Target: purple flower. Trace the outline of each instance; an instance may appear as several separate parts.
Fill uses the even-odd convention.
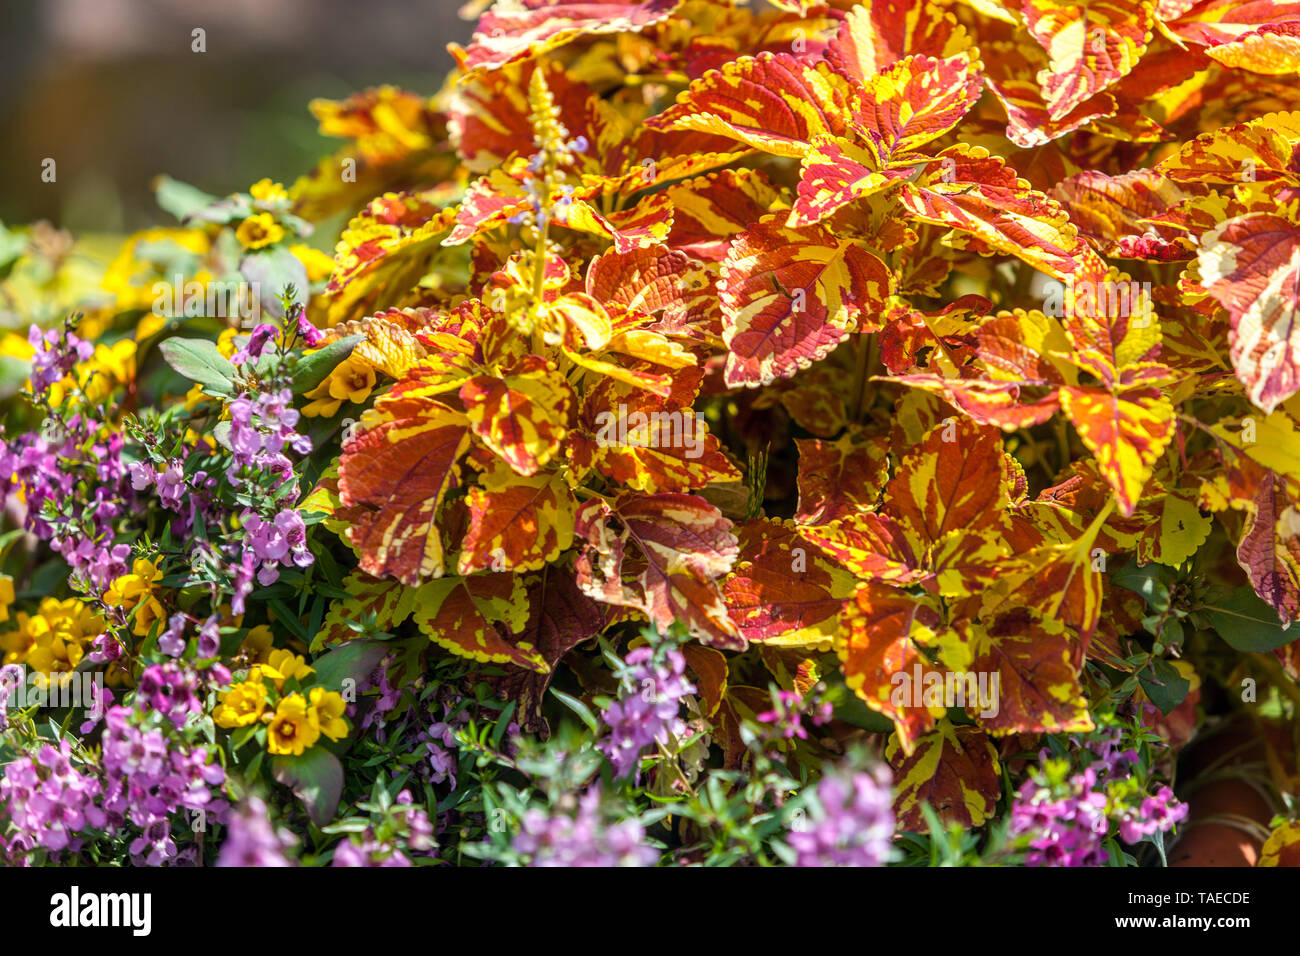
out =
[[[189,714],[201,710],[196,694],[197,679],[195,674],[172,662],[148,666],[141,676],[137,690],[137,699],[148,707],[161,713],[179,727],[185,723]]]
[[[1096,781],[1095,773],[1090,768],[1070,778],[1068,795],[1054,798],[1051,790],[1031,778],[1023,783],[1012,807],[1010,833],[1014,835],[1030,834],[1030,841],[1026,864],[1032,866],[1102,866],[1109,857],[1101,843],[1110,828],[1106,813],[1106,795],[1092,789]]]
[[[182,656],[185,650],[186,642],[183,632],[189,618],[183,613],[176,613],[169,618],[167,628],[159,637],[157,643],[159,650],[171,657],[178,658]]]
[[[215,865],[219,867],[287,867],[295,865],[284,855],[293,840],[287,830],[275,828],[270,819],[267,805],[257,796],[251,796],[230,818],[227,837],[221,848]]]
[[[883,866],[892,856],[892,840],[895,824],[892,808],[890,774],[882,764],[870,770],[850,773],[834,768],[827,771],[818,783],[807,817],[801,817],[787,838],[796,855],[795,865],[803,867],[826,866],[871,867]]]
[[[1131,844],[1139,842],[1144,838],[1157,832],[1167,832],[1187,817],[1189,810],[1188,805],[1177,800],[1169,786],[1161,786],[1154,795],[1145,797],[1139,808],[1126,810],[1120,821],[1120,836],[1123,841]]]
[[[76,852],[83,846],[79,831],[105,826],[107,816],[96,804],[101,792],[100,782],[93,776],[85,774],[73,766],[70,742],[65,738],[56,746],[47,743],[40,748],[35,759],[29,754],[19,754],[5,768],[4,776],[0,781],[0,805],[6,808],[15,833],[9,842],[10,850],[24,853],[40,847],[55,855],[63,851]]]
[[[305,311],[300,311],[297,318],[297,330],[307,347],[315,348],[324,340],[324,333],[318,329],[307,319]]]
[[[521,819],[519,832],[512,841],[512,849],[528,858],[527,865],[539,867],[641,867],[654,865],[659,859],[659,852],[646,844],[644,827],[634,818],[605,824],[600,815],[601,794],[598,786],[594,786],[578,799],[576,812],[571,815],[560,811],[549,815],[537,809],[526,810]]]
[[[220,651],[220,616],[215,614],[207,618],[200,629],[196,650],[198,658],[214,658],[218,656]]]
[[[636,768],[641,751],[654,742],[668,744],[670,736],[680,738],[686,736],[686,726],[679,716],[682,698],[695,692],[695,687],[684,678],[685,660],[678,648],[667,647],[656,662],[655,648],[645,645],[632,650],[624,659],[627,670],[623,676],[620,696],[601,715],[610,732],[598,745],[609,756],[616,775],[623,776]]]
[[[255,327],[246,344],[242,345],[231,358],[231,362],[236,365],[242,365],[249,361],[259,358],[271,340],[277,335],[278,329],[273,325],[266,323],[261,323]]]
[[[31,372],[32,390],[39,398],[55,383],[62,379],[75,368],[77,363],[86,361],[93,356],[93,347],[90,343],[80,339],[70,331],[58,329],[43,333],[36,324],[29,328],[28,340],[34,350]]]

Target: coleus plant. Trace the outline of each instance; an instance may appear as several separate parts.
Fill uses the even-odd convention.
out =
[[[359,353],[393,384],[366,411],[317,497],[357,554],[356,596],[335,617],[375,611],[384,627],[406,618],[451,651],[548,673],[565,647],[546,647],[526,620],[564,614],[566,643],[583,641],[633,613],[662,626],[677,618],[706,646],[736,652],[753,643],[813,662],[834,649],[845,679],[869,706],[893,720],[901,749],[943,745],[942,716],[890,705],[891,678],[914,664],[1000,674],[1004,706],[975,735],[1088,729],[1097,679],[1149,675],[1180,643],[1134,658],[1129,637],[1143,629],[1142,599],[1112,576],[1123,565],[1168,567],[1181,585],[1178,614],[1204,626],[1225,605],[1246,613],[1253,640],[1281,647],[1298,612],[1295,285],[1290,216],[1300,129],[1291,106],[1288,8],[1242,4],[1122,4],[1084,9],[1056,4],[785,3],[767,16],[722,3],[527,4],[486,14],[444,103],[447,133],[467,178],[393,193],[370,203],[345,230],[324,305],[336,336],[365,334]],[[600,424],[614,414],[647,430],[672,415],[700,422],[701,440],[645,440],[602,441]],[[797,493],[768,484],[757,505],[735,485],[758,480],[754,451],[791,461]],[[450,261],[469,262],[459,281],[411,282]],[[1224,541],[1236,544],[1238,571],[1219,559]]]
[[[272,185],[215,202],[168,181],[159,196],[187,225],[186,272],[300,286],[316,374],[293,385],[311,424],[310,489],[297,505],[330,583],[306,614],[273,608],[310,654],[384,643],[381,683],[416,687],[428,643],[484,683],[522,730],[544,736],[557,706],[610,690],[594,647],[677,624],[715,759],[728,774],[754,765],[753,720],[771,705],[767,684],[798,695],[839,687],[836,741],[787,753],[805,772],[864,730],[893,769],[898,819],[909,830],[990,824],[1007,794],[1007,770],[1047,734],[1053,746],[1135,715],[1178,744],[1191,734],[1202,680],[1237,679],[1235,649],[1290,686],[1300,677],[1300,432],[1300,46],[1300,4],[1217,0],[1127,0],[1083,7],[1040,0],[775,0],[763,12],[728,0],[520,0],[486,11],[448,86],[433,99],[385,86],[312,109],[344,147],[285,192]],[[917,673],[992,678],[998,706],[898,698],[899,681]],[[350,214],[330,260],[296,242],[338,213]],[[1065,799],[1067,773],[1055,765],[1026,790]],[[470,749],[518,770],[496,740],[470,734]],[[139,307],[140,276],[119,277],[118,310]],[[359,808],[387,821],[391,803],[377,794]],[[514,860],[501,841],[472,855]],[[165,271],[153,248],[143,282]]]

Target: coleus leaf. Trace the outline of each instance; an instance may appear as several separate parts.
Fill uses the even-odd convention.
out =
[[[1274,829],[1261,849],[1259,859],[1256,865],[1260,867],[1289,867],[1300,866],[1300,823],[1284,822]]]
[[[872,510],[884,487],[888,465],[888,447],[885,441],[849,433],[835,441],[819,439],[796,439],[798,454],[798,502],[795,519],[802,524],[819,525],[858,511]]]
[[[1247,33],[1267,24],[1300,19],[1300,3],[1288,0],[1160,0],[1157,9],[1167,31],[1183,40],[1202,45],[1213,46],[1230,42]]]
[[[840,74],[866,87],[874,75],[913,53],[943,59],[971,49],[971,40],[964,27],[959,24],[953,14],[928,0],[866,0],[848,11],[834,37],[827,46],[825,57]]]
[[[839,616],[856,583],[851,575],[831,562],[789,524],[756,518],[738,527],[740,554],[722,589],[730,615],[745,639],[756,643],[829,650],[839,626]]]
[[[932,158],[920,149],[949,131],[964,117],[979,96],[982,80],[965,56],[942,60],[919,55],[906,57],[870,79],[845,137],[819,133],[804,156],[798,197],[787,225],[798,227],[820,221],[849,203],[916,175],[917,168]]]
[[[622,486],[645,492],[680,492],[698,489],[710,484],[741,481],[741,474],[722,452],[717,439],[709,430],[704,420],[678,395],[660,396],[644,391],[627,392],[613,388],[592,393],[592,398],[603,397],[611,404],[596,413],[595,437],[598,447],[593,460],[597,470]],[[590,400],[584,412],[589,415],[597,403]],[[698,381],[699,372],[687,369]]]
[[[1191,252],[1184,244],[1163,237],[1148,220],[1178,204],[1186,196],[1181,189],[1153,170],[1140,169],[1118,176],[1110,176],[1097,171],[1086,170],[1059,184],[1052,194],[1067,210],[1082,235],[1103,255],[1121,258],[1155,259],[1164,261],[1190,258]]]
[[[993,733],[1042,732],[1050,733],[1083,732],[1092,729],[1093,722],[1079,682],[1076,648],[1065,629],[1058,623],[1041,619],[1026,608],[1012,609],[992,621],[986,629],[978,629],[971,669],[976,674],[997,675],[995,707],[978,715],[981,726]]]
[[[445,494],[457,481],[460,460],[470,445],[469,421],[463,414],[430,399],[403,399],[400,385],[378,401],[363,421],[365,428],[343,448],[339,466],[339,489],[341,504],[353,509],[346,537],[360,552],[360,569],[377,577],[392,576],[412,586],[444,572],[443,547],[437,524],[438,509]]]
[[[943,822],[970,828],[981,826],[992,816],[1000,795],[1000,765],[997,754],[987,735],[977,727],[952,725],[946,718],[930,733],[920,738],[913,750],[902,748],[898,737],[891,737],[884,754],[893,771],[896,790],[894,808],[901,828],[924,833],[927,828],[921,806],[930,806]]]
[[[506,636],[523,628],[528,615],[528,606],[522,577],[507,573],[440,578],[422,585],[416,595],[412,617],[421,631],[432,641],[453,654],[486,663],[508,664],[545,673],[550,667],[528,638],[511,639]]]
[[[767,217],[734,242],[723,265],[719,287],[723,310],[723,336],[729,350],[725,374],[728,386],[759,386],[794,374],[829,354],[852,330],[871,327],[861,319],[879,312],[892,290],[892,274],[879,257],[851,238],[842,238],[823,225],[796,231],[777,224],[775,216]]]
[[[1087,247],[1059,204],[1033,189],[1002,160],[981,147],[960,145],[947,148],[925,166],[917,180],[899,185],[898,200],[908,213],[919,220],[968,232],[996,250],[1016,256],[1037,269],[1063,279],[1075,274],[1084,264],[1095,263],[1095,256]]]
[[[1082,6],[1050,0],[1024,0],[1023,11],[1029,32],[1049,54],[1050,66],[1039,77],[1051,119],[1058,119],[1123,77],[1136,65],[1150,40],[1154,19],[1154,0],[1107,0]]]
[[[1206,48],[1206,55],[1226,67],[1249,70],[1256,73],[1278,75],[1289,75],[1300,72],[1300,23],[1294,20],[1265,25],[1239,36],[1235,40]]]
[[[515,365],[502,371],[501,376],[477,375],[460,387],[459,394],[466,410],[466,418],[474,434],[521,475],[531,476],[548,463],[556,453],[567,430],[569,412],[573,401],[571,388],[554,363],[535,355],[527,355]]]
[[[674,212],[672,227],[665,243],[671,248],[707,262],[720,262],[727,255],[733,237],[743,233],[762,218],[785,204],[781,193],[761,170],[742,168],[724,170],[687,180],[664,190],[672,200]]]
[[[424,328],[430,317],[430,310],[399,310],[395,309],[357,320],[340,323],[325,332],[325,343],[349,340],[356,341],[349,356],[394,379],[400,379],[426,358],[428,352],[417,336],[415,330]]]
[[[488,681],[504,699],[518,701],[518,719],[522,728],[534,732],[546,732],[547,723],[542,713],[542,704],[556,667],[569,651],[600,633],[614,620],[618,611],[593,600],[581,591],[570,568],[556,563],[524,578],[528,613],[526,621],[510,635],[511,641],[532,646],[548,668],[544,671],[527,668],[509,668],[503,675],[487,677]]]
[[[1248,511],[1237,550],[1237,561],[1246,572],[1257,595],[1287,623],[1300,619],[1300,536],[1293,534],[1284,536],[1279,527],[1279,519],[1290,506],[1294,515],[1294,502],[1287,497],[1285,484],[1275,475],[1266,473]]]
[[[511,4],[499,4],[481,17],[471,45],[462,53],[462,65],[467,71],[492,70],[523,59],[536,57],[582,36],[638,31],[667,19],[682,5],[682,0],[520,0]]]
[[[330,324],[356,319],[398,304],[426,271],[442,240],[453,224],[456,208],[444,204],[449,197],[431,191],[422,193],[388,194],[371,200],[363,210],[349,222],[339,239],[334,270],[327,285]]]
[[[469,491],[467,498],[470,522],[458,562],[458,571],[462,576],[484,570],[520,572],[539,569],[553,561],[572,544],[576,501],[560,472],[534,474],[530,477],[521,477],[503,463],[496,463]]]
[[[311,645],[313,651],[361,636],[372,636],[368,631],[359,631],[350,625],[371,621],[376,628],[383,630],[395,628],[408,618],[414,605],[415,590],[391,579],[377,579],[356,569],[343,580],[348,597],[333,600]]]
[[[1175,183],[1230,186],[1245,182],[1280,182],[1292,186],[1300,184],[1300,170],[1293,165],[1293,151],[1300,140],[1300,111],[1273,113],[1242,123],[1205,133],[1181,147],[1177,153],[1156,165],[1157,171]]]
[[[1084,443],[1095,455],[1100,470],[1113,487],[1121,515],[1132,515],[1154,464],[1167,446],[1174,433],[1174,410],[1170,399],[1157,387],[1144,385],[1138,377],[1135,386],[1114,391],[1100,387],[1066,386],[1060,390],[1061,406],[1074,425]]]
[[[916,644],[931,642],[944,627],[941,617],[930,600],[916,598],[883,585],[863,585],[844,606],[834,647],[841,661],[846,683],[869,707],[893,721],[901,748],[910,753],[917,739],[933,727],[935,716],[925,706],[914,706],[911,697],[898,703],[896,674],[905,674],[910,678],[918,664],[927,669],[931,666]]]
[[[1010,38],[981,42],[980,47],[986,83],[1007,114],[1006,136],[1012,143],[1023,148],[1038,147],[1101,119],[1114,116],[1120,107],[1112,94],[1102,91],[1059,116],[1052,116],[1037,78],[1048,70],[1047,55],[1024,32],[1006,33]]]
[[[1295,210],[1296,200],[1279,215],[1254,213],[1227,220],[1205,235],[1198,257],[1201,283],[1229,312],[1231,323],[1231,354],[1236,375],[1245,387],[1249,398],[1266,412],[1272,412],[1277,405],[1300,390],[1300,219]]]
[[[678,96],[676,104],[646,124],[655,130],[688,129],[729,137],[765,152],[792,157],[802,156],[817,135],[844,135],[854,96],[847,82],[824,63],[810,64],[792,55],[783,53],[762,53],[757,56],[740,58],[706,74]]]
[[[656,627],[665,629],[676,620],[685,624],[690,633],[707,643],[743,650],[745,643],[730,616],[720,590],[720,579],[733,565],[739,551],[731,522],[703,498],[682,494],[641,495],[627,492],[611,502],[597,497],[581,504],[575,528],[584,545],[577,562],[577,580],[583,591],[598,601],[636,609],[645,614]]]
[[[929,544],[937,542],[950,532],[973,528],[996,520],[996,514],[1009,503],[1002,482],[1002,444],[1000,435],[994,430],[979,428],[967,421],[950,421],[928,432],[920,446],[905,456],[885,489],[886,510],[910,529],[919,541]]]

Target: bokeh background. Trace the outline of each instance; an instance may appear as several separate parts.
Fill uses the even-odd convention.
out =
[[[153,202],[150,180],[164,172],[218,196],[245,187],[265,176],[289,184],[334,146],[318,134],[307,104],[314,97],[338,98],[369,85],[389,82],[427,95],[438,90],[452,65],[447,42],[467,43],[473,24],[457,15],[466,0],[0,0],[0,221],[12,227],[42,219],[75,233],[117,234],[170,220]],[[41,182],[41,167],[46,156],[56,160],[57,182]],[[192,52],[192,30],[205,29],[206,53]]]

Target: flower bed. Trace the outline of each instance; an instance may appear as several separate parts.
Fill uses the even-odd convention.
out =
[[[0,858],[13,865],[899,865],[1158,866],[1172,860],[1283,865],[1297,861],[1295,714],[1300,674],[1300,396],[1300,104],[1297,11],[1221,2],[1078,6],[942,0],[781,1],[762,11],[715,0],[523,1],[486,11],[452,81],[434,98],[384,86],[310,107],[341,148],[289,186],[266,180],[222,198],[162,176],[156,198],[176,224],[129,236],[90,291],[67,279],[78,248],[47,225],[0,230],[0,283],[14,319],[2,350],[4,535],[0,537]]]

